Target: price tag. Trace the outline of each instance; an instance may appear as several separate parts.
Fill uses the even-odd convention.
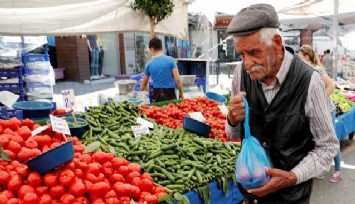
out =
[[[48,128],[48,126],[41,126],[32,131],[32,136],[34,136],[42,132]]]
[[[74,91],[73,89],[68,89],[70,90],[62,90],[61,93],[63,101],[63,105],[67,112],[71,111],[73,109],[75,110],[76,109],[76,105]]]
[[[50,118],[52,126],[53,131],[59,132],[65,134],[71,135],[69,127],[66,121],[60,118],[50,115]]]
[[[153,123],[150,122],[140,117],[138,117],[136,122],[142,125],[152,129],[153,127],[154,129]]]
[[[193,112],[189,113],[190,117],[194,119],[202,122],[206,120],[202,114],[201,112]]]
[[[227,105],[226,107],[223,103],[223,105],[220,105],[218,106],[219,110],[223,113],[221,114],[227,115],[228,114],[228,110]]]
[[[137,125],[139,126],[131,126],[131,127],[133,131],[133,133],[136,138],[140,137],[144,134],[150,134],[150,132],[147,126],[141,125]]]

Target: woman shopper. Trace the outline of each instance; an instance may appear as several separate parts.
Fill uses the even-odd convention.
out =
[[[333,102],[330,97],[330,96],[334,89],[334,85],[332,81],[321,65],[321,63],[317,54],[312,48],[310,45],[304,45],[300,48],[299,53],[300,57],[303,59],[309,64],[321,75],[325,85],[326,91],[326,93],[328,97],[328,106],[331,113],[333,123],[335,129],[335,120],[336,108]],[[341,156],[340,147],[337,154],[334,158],[335,166],[335,171],[331,178],[330,177],[330,182],[336,183],[336,182],[340,181],[343,177],[340,164],[341,162]]]

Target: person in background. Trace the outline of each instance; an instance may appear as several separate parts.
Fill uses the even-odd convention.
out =
[[[244,189],[240,184],[238,186],[245,199],[245,203],[271,204],[288,204],[292,203],[303,204],[310,203],[310,198],[312,191],[313,179],[329,171],[333,159],[339,146],[329,112],[324,111],[327,107],[327,99],[323,82],[318,73],[295,54],[291,48],[284,47],[282,38],[279,31],[279,24],[278,16],[273,6],[266,4],[255,4],[241,10],[234,16],[227,30],[227,34],[233,35],[235,48],[242,58],[242,64],[236,66],[232,83],[232,88],[226,123],[226,134],[233,139],[244,139],[244,132],[241,125],[244,118],[244,104],[242,99],[243,95],[248,100],[250,111],[250,125],[251,135],[257,138],[268,154],[272,167],[265,170],[270,179],[264,186],[252,189]]]
[[[324,70],[321,65],[320,61],[317,54],[312,48],[310,45],[304,45],[300,48],[299,53],[300,57],[303,59],[310,65],[315,69],[315,71],[319,73],[322,78],[325,85],[326,90],[326,94],[328,98],[328,108],[331,114],[334,127],[335,128],[336,109],[335,105],[330,97],[330,96],[334,89],[334,85],[332,81],[328,75]],[[341,152],[339,147],[337,154],[334,158],[335,166],[335,172],[331,177],[329,181],[334,183],[340,181],[343,177],[343,175],[341,171]]]
[[[100,78],[99,71],[99,56],[100,50],[97,39],[96,35],[88,35],[87,38],[87,43],[89,48],[90,54],[90,79],[98,79]]]
[[[329,77],[334,78],[332,77],[336,77],[337,76],[333,76],[333,59],[331,55],[330,56],[330,51],[328,48],[325,52],[325,54],[322,59],[322,63]]]
[[[153,84],[153,102],[158,102],[163,101],[172,100],[176,99],[175,87],[177,87],[179,92],[179,98],[183,98],[183,91],[181,78],[175,61],[172,57],[164,55],[162,49],[162,41],[158,38],[152,38],[149,43],[149,48],[152,54],[152,58],[146,65],[144,69],[144,76],[141,82],[140,89],[142,91],[146,89],[150,77],[152,78]]]

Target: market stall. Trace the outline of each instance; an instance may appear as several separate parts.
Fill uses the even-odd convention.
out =
[[[172,203],[237,203],[243,200],[235,182],[235,162],[240,150],[240,143],[229,141],[223,137],[221,124],[225,117],[218,109],[218,102],[203,98],[174,101],[176,107],[189,103],[190,111],[200,111],[204,109],[203,114],[219,122],[213,124],[209,138],[201,136],[177,126],[173,128],[169,128],[155,120],[149,118],[142,113],[147,110],[148,106],[137,107],[134,103],[125,102],[119,103],[114,102],[88,108],[87,112],[74,115],[63,110],[55,110],[52,115],[58,116],[56,120],[48,119],[37,120],[42,126],[28,119],[20,120],[13,118],[1,123],[0,141],[4,151],[11,161],[1,160],[2,167],[0,171],[1,175],[10,175],[9,180],[0,182],[2,192],[0,196],[1,200],[26,201],[36,203],[42,203],[42,199],[49,199],[53,202],[72,203],[80,199],[94,203],[99,203],[102,199],[106,204],[118,199],[140,203],[149,200],[153,203],[161,202]],[[72,143],[72,152],[66,160],[61,160],[64,154],[55,155],[51,160],[61,163],[44,171],[44,168],[50,166],[43,163],[31,166],[28,162],[63,146],[70,148]],[[26,169],[26,173],[17,173],[17,177],[26,188],[10,186],[11,174],[11,169],[17,167]],[[62,132],[63,126],[58,129],[58,123],[62,118],[69,127],[69,132]],[[56,178],[56,185],[47,182],[47,177]],[[35,184],[29,183],[34,174],[39,181]],[[162,108],[165,104],[153,104],[148,107]],[[78,182],[63,180],[66,175]],[[177,114],[175,120],[182,120],[183,114]],[[142,123],[149,123],[153,126],[143,128]],[[79,126],[84,132],[74,131],[75,127]],[[125,186],[131,190],[122,192]],[[124,164],[114,164],[123,160]],[[97,190],[89,190],[88,185]],[[14,196],[10,196],[6,193],[10,191]],[[30,196],[21,193],[28,191]],[[78,136],[80,140],[76,137],[69,136],[69,134]],[[80,189],[80,193],[75,190]]]

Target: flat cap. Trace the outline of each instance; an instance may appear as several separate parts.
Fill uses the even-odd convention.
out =
[[[241,10],[234,16],[227,29],[227,34],[231,34],[235,35],[240,36],[248,35],[258,31],[262,28],[279,28],[279,21],[277,13],[273,6],[268,4],[254,4]]]

